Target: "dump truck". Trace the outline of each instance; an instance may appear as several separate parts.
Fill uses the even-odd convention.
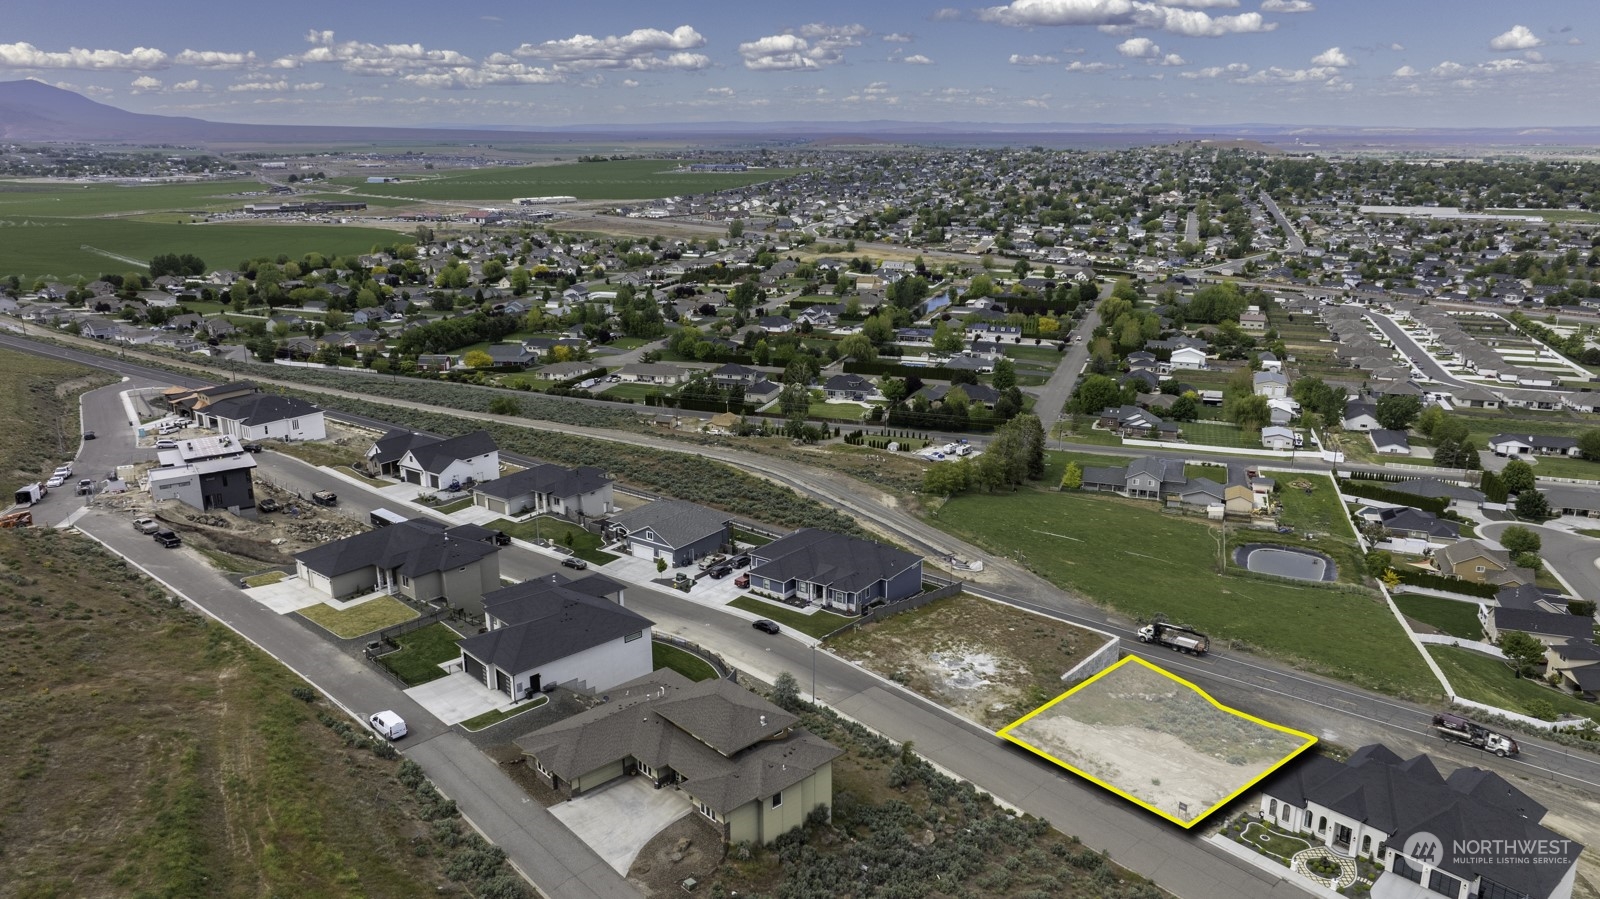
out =
[[[1158,620],[1139,628],[1138,639],[1142,642],[1165,646],[1174,650],[1199,655],[1205,654],[1209,647],[1209,640],[1207,636],[1195,630]]]
[[[1515,757],[1519,751],[1517,743],[1508,737],[1461,716],[1446,713],[1433,715],[1432,725],[1436,732],[1445,740],[1466,744],[1502,757]]]

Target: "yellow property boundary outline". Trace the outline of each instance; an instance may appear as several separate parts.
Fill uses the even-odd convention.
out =
[[[1052,700],[998,731],[996,735],[1027,750],[1096,785],[1186,829],[1192,828],[1316,744],[1317,737],[1257,717],[1223,705],[1194,684],[1137,656],[1129,656],[1063,693]],[[1014,735],[1012,731],[1076,693],[1130,663],[1135,663],[1164,676],[1198,694],[1219,710],[1273,730],[1304,739],[1302,745],[1209,808],[1189,820],[1181,819],[1125,791],[1079,769]]]

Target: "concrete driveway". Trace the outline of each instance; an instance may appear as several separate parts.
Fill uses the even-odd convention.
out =
[[[620,778],[595,791],[552,807],[549,812],[570,829],[614,869],[619,873],[625,875],[644,846],[660,831],[691,812],[690,803],[681,793],[669,788],[657,790],[647,778],[635,776]]]

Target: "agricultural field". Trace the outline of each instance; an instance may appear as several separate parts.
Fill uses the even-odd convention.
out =
[[[1310,735],[1269,724],[1221,706],[1192,685],[1132,656],[1003,729],[1001,736],[1188,828],[1198,823],[1230,798],[1317,742]]]
[[[95,183],[89,184],[0,181],[0,221],[22,217],[83,218],[156,212],[201,213],[239,209],[248,203],[264,201],[266,196],[243,196],[263,191],[265,187],[254,179],[192,183],[134,184]]]
[[[1027,490],[1004,494],[970,494],[953,497],[929,522],[996,553],[1017,559],[1050,582],[1138,619],[1161,615],[1211,634],[1214,646],[1227,645],[1263,652],[1313,671],[1387,693],[1428,701],[1438,697],[1440,688],[1385,605],[1367,594],[1275,581],[1218,574],[1219,531],[1198,519],[1160,512],[1153,504],[1094,494]],[[1346,545],[1322,540],[1314,547],[1327,552]],[[1330,552],[1344,569],[1343,553]],[[1255,532],[1245,531],[1249,540],[1263,539]]]
[[[213,267],[230,268],[250,258],[283,254],[296,258],[313,251],[332,256],[368,252],[374,247],[395,243],[396,233],[375,228],[312,224],[249,224],[245,223],[179,224],[181,214],[174,214],[169,221],[90,218],[7,218],[0,214],[0,276],[14,274],[27,278],[70,279],[76,276],[93,277],[105,272],[143,271],[152,256],[163,253],[193,253]]]
[[[505,202],[518,197],[571,195],[581,200],[613,200],[650,199],[717,191],[770,181],[795,174],[795,170],[773,169],[735,173],[673,173],[679,162],[664,160],[628,160],[524,167],[499,167],[389,184],[366,184],[362,178],[336,178],[334,182],[358,187],[358,194],[425,200],[496,201]]]

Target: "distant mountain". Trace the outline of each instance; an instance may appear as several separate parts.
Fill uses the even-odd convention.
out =
[[[453,142],[502,143],[656,140],[676,138],[707,143],[756,138],[788,140],[826,145],[876,141],[954,145],[1132,146],[1206,139],[1218,140],[1255,139],[1281,148],[1475,146],[1600,145],[1600,127],[1456,129],[1241,123],[1222,125],[1071,123],[920,122],[877,120],[845,122],[772,121],[546,126],[453,126],[401,128],[221,123],[194,118],[133,113],[36,80],[0,81],[0,140],[23,142],[75,141],[229,145],[285,143],[304,144],[433,140]]]

